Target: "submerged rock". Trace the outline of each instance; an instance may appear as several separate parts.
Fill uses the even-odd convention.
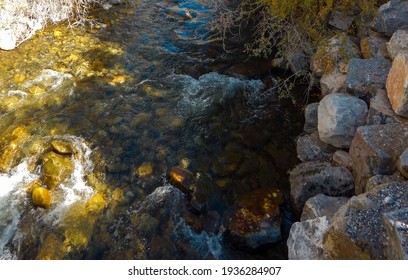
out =
[[[263,245],[272,244],[277,242],[282,239],[281,230],[281,219],[279,205],[283,204],[283,194],[277,189],[258,189],[242,196],[235,204],[236,209],[229,221],[227,225],[227,237],[238,247],[245,247],[255,249]]]
[[[324,257],[323,236],[327,229],[329,225],[329,218],[325,216],[318,218],[301,222],[297,222],[292,225],[287,242],[288,250],[288,256],[289,260],[322,260]]]
[[[332,219],[332,221],[324,237],[323,245],[329,259],[349,259],[353,260],[364,259],[386,259],[385,248],[387,243],[388,235],[384,227],[383,218],[383,214],[408,207],[408,183],[394,182],[379,186],[371,191],[358,196],[351,198],[348,203],[341,208]]]
[[[300,215],[305,204],[308,199],[321,193],[330,196],[351,196],[354,192],[354,180],[350,171],[344,167],[335,167],[328,163],[319,163],[309,162],[307,163],[302,163],[298,165],[292,170],[291,169],[289,178],[291,187],[290,194],[292,205],[296,213]]]
[[[172,184],[184,192],[190,193],[194,190],[196,182],[196,179],[192,172],[184,168],[180,167],[172,167],[169,173],[169,179]]]
[[[321,100],[318,109],[318,128],[320,139],[324,142],[339,148],[348,148],[350,145],[355,133],[356,128],[365,124],[368,110],[365,102],[351,95],[339,93],[334,93],[327,96]]]
[[[51,189],[55,188],[63,182],[70,177],[74,170],[74,165],[70,157],[54,153],[55,152],[49,152],[42,156],[43,161],[41,178],[45,185]]]

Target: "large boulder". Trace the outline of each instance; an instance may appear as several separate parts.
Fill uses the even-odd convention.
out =
[[[325,216],[318,218],[301,222],[297,222],[292,225],[287,242],[288,250],[288,256],[289,260],[322,260],[324,256],[324,251],[322,242],[323,236],[327,229],[329,224],[329,218]]]
[[[290,192],[290,196],[293,208],[298,215],[300,215],[305,204],[308,199],[321,193],[330,196],[351,196],[354,192],[354,180],[350,171],[344,167],[335,167],[328,163],[309,162],[307,163],[302,163],[296,166],[290,173],[289,179],[291,188]]]
[[[378,174],[386,175],[390,175],[395,172],[398,158],[401,154],[408,146],[408,138],[400,136],[408,134],[408,127],[397,123],[390,123],[392,124],[365,126],[358,128],[355,136],[352,142],[349,153],[353,161],[353,170],[356,188],[355,190],[356,194],[364,193],[367,180],[371,177]]]
[[[351,198],[336,214],[332,219],[323,241],[324,250],[326,251],[328,259],[374,259],[378,260],[386,258],[385,249],[387,245],[388,236],[384,227],[383,218],[383,214],[408,207],[408,183],[394,182],[393,183],[385,184],[378,187],[367,193]]]
[[[386,230],[388,236],[386,250],[386,255],[387,259],[391,259],[408,260],[408,208],[389,212],[384,214],[384,226]]]
[[[392,67],[387,78],[386,83],[386,87],[388,96],[393,109],[397,115],[408,118],[408,53],[401,53],[397,55],[392,64]]]
[[[332,157],[333,153],[337,150],[334,147],[325,143],[320,140],[319,135],[317,131],[316,131],[311,134],[307,134],[300,136],[297,140],[297,155],[299,159],[303,162],[312,161],[329,161]]]
[[[376,58],[362,59],[354,58],[350,60],[347,75],[346,82],[347,90],[352,93],[359,97],[363,97],[368,101],[369,97],[373,96],[375,92],[379,89],[384,89],[385,87],[387,76],[389,72],[391,67],[391,63],[388,59],[377,57]]]
[[[377,32],[384,34],[388,36],[392,36],[394,32],[400,29],[404,29],[408,28],[408,2],[404,0],[392,0],[381,6],[376,17],[375,18],[372,24],[372,28]]]
[[[347,197],[336,197],[328,196],[323,194],[319,194],[307,200],[303,209],[302,215],[301,216],[300,221],[312,220],[321,217],[326,216],[330,218],[337,212],[339,208],[345,204],[350,199]]]
[[[394,59],[398,54],[403,53],[408,53],[408,30],[397,30],[393,35],[388,43],[386,44],[388,52],[391,58]]]
[[[320,139],[324,142],[339,148],[348,148],[350,145],[356,131],[357,127],[361,126],[365,124],[368,110],[365,102],[353,96],[341,93],[334,93],[328,95],[321,100],[318,109],[318,128]]]

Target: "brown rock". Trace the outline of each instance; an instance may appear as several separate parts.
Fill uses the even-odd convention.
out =
[[[43,187],[35,187],[32,192],[32,201],[35,206],[38,206],[44,208],[49,208],[52,202],[51,195],[48,189],[47,189]]]
[[[70,158],[70,157],[58,154],[53,152],[49,152],[43,156],[42,176],[42,180],[46,186],[51,189],[58,186],[68,178],[70,177],[74,170],[74,165]]]
[[[174,186],[178,188],[184,192],[188,192],[189,193],[195,190],[196,179],[192,172],[188,170],[181,167],[172,167],[170,171],[168,176],[170,181]]]
[[[396,114],[403,117],[408,118],[408,54],[398,54],[394,61],[393,61],[391,69],[387,78],[386,87],[388,96],[392,106]]]

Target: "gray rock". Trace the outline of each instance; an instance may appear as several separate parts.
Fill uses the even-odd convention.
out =
[[[322,260],[324,255],[324,251],[322,243],[323,236],[327,229],[329,224],[329,217],[321,217],[312,220],[308,220],[303,222],[297,222],[292,225],[287,242],[288,250],[288,256],[289,260]]]
[[[408,30],[397,30],[392,36],[389,42],[386,44],[388,52],[391,58],[393,59],[400,53],[408,53]]]
[[[326,216],[330,218],[337,212],[339,208],[345,204],[350,199],[346,197],[335,197],[327,196],[323,194],[319,194],[307,200],[303,209],[302,215],[301,216],[300,221],[312,220],[321,217]]]
[[[393,110],[385,90],[377,90],[376,95],[370,99],[370,103],[367,120],[367,125],[379,125],[391,123],[397,123],[395,122],[402,123],[406,121],[402,118],[397,116]]]
[[[306,108],[304,113],[305,117],[304,131],[307,133],[312,133],[313,131],[317,131],[317,112],[319,103],[317,102],[309,104],[308,104]]]
[[[408,2],[404,0],[392,0],[381,6],[376,17],[375,18],[372,25],[373,30],[380,33],[384,34],[388,36],[392,36],[394,32],[400,29],[404,29],[408,28]]]
[[[389,100],[395,113],[401,117],[408,118],[408,53],[399,53],[393,61],[392,66],[386,81],[386,87]]]
[[[352,170],[352,160],[348,152],[341,150],[337,150],[333,155],[333,162],[338,165],[341,166],[343,166],[349,169],[350,170]]]
[[[397,168],[400,173],[406,178],[408,179],[408,149],[406,149],[399,157],[397,164]]]
[[[408,260],[408,209],[402,209],[384,214],[384,226],[388,235],[386,250],[386,255],[387,259],[400,260]]]
[[[359,97],[369,97],[373,96],[375,92],[379,89],[384,89],[387,77],[391,67],[391,62],[385,58],[376,58],[366,59],[362,59],[354,58],[350,60],[349,65],[346,81],[347,90],[352,93]]]
[[[364,191],[367,192],[368,192],[379,186],[387,183],[396,182],[400,182],[404,181],[404,179],[397,171],[397,173],[390,175],[375,175],[367,180],[366,186]]]
[[[324,235],[323,244],[328,259],[349,259],[353,260],[366,259],[371,259],[380,260],[386,258],[385,252],[386,242],[388,237],[383,224],[383,214],[403,208],[408,207],[408,183],[395,182],[382,185],[367,193],[351,198],[333,217],[328,229]]]
[[[355,15],[350,14],[346,14],[342,11],[336,10],[332,13],[331,14],[329,20],[329,25],[343,31],[347,31],[349,29],[353,22],[354,18]]]
[[[307,163],[302,163],[296,166],[290,173],[289,179],[291,188],[290,195],[292,205],[296,213],[300,215],[305,204],[308,199],[321,193],[330,196],[349,196],[353,194],[354,184],[354,180],[350,171],[344,167],[335,167],[328,163],[309,162]]]
[[[362,57],[365,59],[373,58],[378,57],[385,58],[389,58],[389,55],[387,49],[387,45],[388,39],[384,37],[377,35],[378,36],[373,36],[362,38],[360,41],[360,45]]]
[[[355,180],[356,189],[355,190],[356,194],[360,194],[364,192],[367,181],[370,177],[378,174],[387,175],[393,174],[396,170],[396,166],[398,158],[401,154],[408,146],[408,139],[405,135],[408,135],[408,127],[397,123],[393,123],[391,124],[367,126],[358,128],[355,136],[352,142],[349,152],[353,162],[353,172]],[[403,134],[405,137],[401,137]]]
[[[307,134],[300,136],[297,140],[297,155],[299,159],[303,162],[312,161],[329,161],[336,149],[332,146],[325,143],[320,140],[319,135],[317,131],[316,131],[311,134]]]
[[[324,142],[339,148],[348,148],[350,145],[355,133],[356,128],[365,124],[368,110],[365,102],[353,96],[340,93],[335,93],[328,95],[321,100],[318,109],[318,128],[320,139]]]
[[[325,96],[332,93],[339,92],[345,92],[346,88],[346,75],[338,70],[339,69],[335,69],[335,70],[329,73],[323,75],[320,80],[320,86],[322,95]]]

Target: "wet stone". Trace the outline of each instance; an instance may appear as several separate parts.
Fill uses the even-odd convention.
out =
[[[71,142],[62,140],[54,140],[50,142],[52,147],[57,153],[62,154],[73,154],[74,152],[74,148]]]
[[[44,208],[48,208],[50,207],[52,202],[51,195],[49,190],[43,187],[35,187],[32,191],[32,203],[36,206],[38,206]]]
[[[196,179],[192,172],[188,170],[181,167],[172,167],[168,175],[170,181],[174,186],[178,188],[184,192],[189,193],[193,191],[195,187],[196,181]]]
[[[227,227],[227,237],[236,247],[245,247],[255,249],[263,245],[272,244],[277,242],[282,239],[281,228],[281,218],[279,206],[283,203],[283,194],[277,189],[258,189],[242,196],[235,204],[235,210],[228,222]]]
[[[70,177],[74,170],[74,165],[70,158],[70,157],[65,156],[51,152],[50,152],[42,156],[43,161],[42,168],[42,173],[41,178],[45,185],[51,189],[56,187],[66,180],[66,179]]]

